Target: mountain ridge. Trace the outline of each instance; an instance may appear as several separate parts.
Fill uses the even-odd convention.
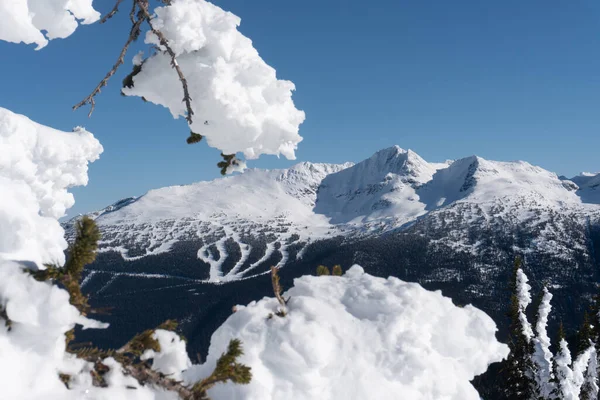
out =
[[[282,267],[293,257],[300,258],[311,243],[339,235],[349,241],[406,229],[425,217],[431,223],[444,215],[459,214],[466,221],[460,229],[469,230],[468,224],[503,224],[537,226],[558,212],[577,220],[597,219],[600,214],[600,195],[596,200],[596,180],[600,175],[584,176],[568,181],[551,172],[523,161],[505,162],[487,160],[477,156],[471,156],[445,163],[429,163],[413,151],[391,146],[358,163],[333,164],[302,162],[288,169],[278,170],[253,169],[237,175],[205,182],[154,189],[139,197],[124,199],[104,209],[88,214],[96,220],[103,234],[100,252],[115,251],[128,261],[169,251],[180,241],[197,241],[197,259],[208,266],[208,282],[219,282],[251,277],[269,271],[256,265],[278,258],[275,265]],[[562,227],[558,226],[541,231],[532,246],[548,246]],[[475,251],[475,247],[460,235],[449,235],[454,242],[441,238],[454,247]],[[252,264],[247,260],[253,251],[262,253]],[[561,244],[555,252],[569,254],[568,246]],[[253,247],[252,240],[264,242],[260,250]],[[63,224],[69,231],[77,217]],[[228,262],[234,263],[229,272],[222,270]],[[226,259],[235,254],[238,258],[235,263]],[[565,182],[572,182],[577,188],[572,188]]]

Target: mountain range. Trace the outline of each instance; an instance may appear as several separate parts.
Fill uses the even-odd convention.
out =
[[[511,162],[490,161],[476,156],[440,163],[429,163],[412,151],[396,146],[379,151],[363,162],[340,164],[300,163],[286,170],[248,170],[241,174],[207,182],[151,190],[143,196],[125,199],[88,215],[95,219],[102,232],[99,259],[86,269],[82,285],[96,306],[116,308],[108,318],[115,330],[105,345],[117,345],[138,330],[156,325],[168,318],[180,319],[191,352],[205,354],[212,331],[230,315],[232,306],[272,294],[268,275],[271,265],[281,266],[282,282],[289,287],[294,277],[314,272],[318,264],[341,264],[345,269],[358,262],[368,273],[419,282],[428,289],[439,289],[459,304],[472,303],[494,317],[500,329],[500,340],[508,328],[505,313],[510,295],[508,288],[514,257],[522,256],[535,293],[545,283],[555,295],[553,317],[562,319],[568,329],[574,330],[597,288],[600,247],[600,174],[584,174],[568,179],[523,161]],[[70,238],[77,217],[63,224]]]

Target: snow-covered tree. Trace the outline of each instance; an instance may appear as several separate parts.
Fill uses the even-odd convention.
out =
[[[578,332],[577,339],[577,352],[578,356],[581,356],[588,352],[590,353],[589,359],[589,363],[579,367],[584,369],[583,376],[584,381],[580,390],[580,400],[587,400],[596,399],[598,387],[597,377],[598,373],[597,368],[597,354],[595,342],[594,331],[589,314],[586,310],[583,319],[582,324]]]
[[[554,379],[555,386],[553,393],[555,399],[566,400],[584,400],[597,399],[598,393],[597,355],[594,343],[589,340],[586,350],[579,354],[573,362],[571,353],[566,342],[561,324],[558,335],[559,348],[555,356]]]
[[[510,313],[511,319],[511,340],[509,344],[514,353],[509,355],[507,362],[508,373],[506,394],[508,398],[539,400],[589,400],[598,398],[598,383],[597,356],[594,331],[587,313],[584,314],[584,320],[578,335],[578,353],[573,361],[561,323],[558,336],[558,351],[554,357],[550,349],[550,340],[547,332],[548,318],[552,308],[550,303],[552,296],[547,287],[543,287],[535,327],[535,334],[530,329],[531,325],[526,317],[526,308],[531,303],[530,288],[527,277],[520,267],[520,260],[516,260]]]
[[[565,400],[574,400],[578,399],[578,392],[575,391],[573,370],[571,368],[572,359],[571,354],[564,336],[562,329],[559,332],[558,352],[555,357],[556,369],[555,367],[556,375],[556,392],[557,398]]]
[[[553,356],[550,350],[550,339],[547,332],[548,317],[552,307],[550,303],[553,295],[548,291],[547,287],[543,287],[542,296],[537,315],[537,319],[535,333],[533,340],[534,347],[533,360],[535,367],[535,379],[538,392],[537,397],[541,399],[552,399],[554,390],[553,378]]]
[[[589,362],[585,371],[584,376],[584,380],[583,384],[581,388],[580,396],[580,400],[594,400],[598,399],[599,390],[598,371],[598,356],[597,351],[593,343],[589,350],[590,353]]]
[[[515,261],[511,286],[512,292],[509,312],[510,324],[509,341],[510,353],[506,363],[506,384],[504,391],[506,398],[518,400],[529,400],[535,397],[536,392],[535,367],[531,357],[534,351],[533,340],[533,331],[526,315],[527,306],[531,303],[530,287],[528,283],[528,279],[521,268],[521,259],[517,257]]]

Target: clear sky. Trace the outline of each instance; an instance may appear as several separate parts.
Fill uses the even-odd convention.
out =
[[[221,0],[214,3],[242,17],[241,32],[251,38],[264,60],[277,69],[279,77],[296,83],[295,104],[308,115],[299,133],[305,138],[297,153],[298,161],[331,162],[360,161],[382,148],[396,144],[414,150],[430,162],[476,155],[495,160],[525,160],[566,176],[600,169],[600,3],[596,0],[414,1],[382,0],[369,2],[354,0]],[[106,24],[80,27],[69,39],[51,41],[41,52],[27,46],[0,42],[0,106],[26,115],[38,122],[67,131],[80,124],[95,134],[106,148],[100,160],[91,165],[89,186],[74,189],[77,203],[70,215],[101,208],[125,196],[140,195],[153,188],[218,178],[218,152],[202,143],[190,146],[185,143],[188,131],[184,120],[174,120],[167,110],[139,99],[119,96],[120,81],[130,70],[131,51],[127,63],[97,98],[96,110],[90,120],[85,109],[72,113],[71,106],[87,95],[113,64],[130,29],[126,11]],[[250,163],[250,167],[285,168],[295,163],[271,156]],[[113,1],[97,0],[93,3],[100,12],[108,11]]]

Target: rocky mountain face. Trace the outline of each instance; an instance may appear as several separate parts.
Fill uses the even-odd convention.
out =
[[[503,340],[507,326],[505,313],[509,297],[508,285],[515,255],[521,255],[536,292],[546,283],[554,294],[551,329],[562,319],[568,329],[575,329],[596,288],[600,259],[600,174],[583,174],[570,180],[524,162],[494,162],[474,156],[440,164],[426,162],[418,154],[395,147],[382,150],[360,163],[339,165],[302,163],[287,170],[251,170],[239,175],[207,182],[152,190],[141,197],[125,199],[89,215],[96,220],[102,232],[101,255],[85,272],[83,286],[95,306],[115,307],[108,319],[112,325],[111,335],[85,331],[80,337],[103,341],[106,346],[116,346],[132,334],[172,317],[181,320],[191,354],[205,354],[212,331],[231,313],[232,306],[271,295],[268,272],[271,265],[281,266],[282,282],[289,287],[295,277],[314,272],[318,264],[340,264],[346,269],[356,262],[372,274],[418,282],[430,289],[439,289],[459,304],[471,303],[489,313],[500,326],[499,338]],[[73,219],[64,225],[71,236]]]

